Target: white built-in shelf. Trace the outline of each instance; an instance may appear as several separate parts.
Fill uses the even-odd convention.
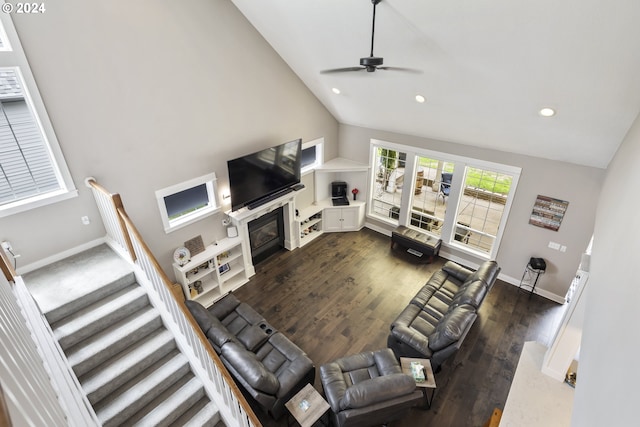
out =
[[[239,237],[221,239],[217,244],[207,246],[204,251],[193,256],[187,264],[181,266],[174,262],[173,267],[176,279],[182,285],[186,298],[199,302],[207,308],[218,299],[248,282],[248,275],[245,267],[243,245],[243,240]],[[197,281],[201,281],[202,291],[198,293],[193,290]]]
[[[334,158],[321,165],[316,168],[316,171],[323,172],[349,172],[366,171],[369,169],[369,165],[354,161],[349,159],[341,158]]]

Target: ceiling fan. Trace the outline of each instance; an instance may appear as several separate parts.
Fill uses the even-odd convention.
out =
[[[374,56],[374,38],[375,32],[376,6],[383,0],[371,0],[373,7],[373,17],[371,37],[371,47],[370,56],[366,57],[360,58],[360,66],[323,70],[321,74],[339,73],[343,72],[360,71],[374,72],[377,70],[389,70],[415,72],[419,72],[421,71],[407,68],[383,66],[383,58]]]

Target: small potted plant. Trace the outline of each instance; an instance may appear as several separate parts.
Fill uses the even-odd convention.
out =
[[[356,199],[356,195],[358,194],[359,190],[357,188],[353,188],[352,190],[353,198],[354,202]]]

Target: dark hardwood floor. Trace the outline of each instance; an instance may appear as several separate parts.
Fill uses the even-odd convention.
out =
[[[385,347],[390,324],[428,279],[446,260],[440,259],[431,264],[418,264],[407,255],[390,252],[389,237],[367,229],[358,232],[324,234],[304,248],[279,252],[256,267],[256,274],[249,283],[233,293],[241,300],[250,304],[274,326],[304,350],[317,366],[342,356]],[[498,281],[481,306],[479,316],[458,353],[442,365],[442,369],[436,376],[437,387],[434,404],[430,410],[413,409],[409,417],[391,424],[392,427],[435,425],[440,426],[482,426],[495,408],[504,406],[524,342],[536,341],[549,345],[555,324],[559,321],[560,305],[535,295],[531,299],[512,285]],[[287,426],[286,417],[276,422],[260,412],[256,412],[265,426]],[[322,387],[318,377],[313,385],[322,393]]]

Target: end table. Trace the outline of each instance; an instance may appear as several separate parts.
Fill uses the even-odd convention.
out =
[[[307,384],[284,405],[293,417],[299,423],[301,427],[311,427],[315,423],[329,410],[330,406],[315,388],[311,384]]]
[[[411,362],[418,362],[424,366],[425,374],[425,381],[416,382],[416,386],[422,389],[425,400],[425,409],[430,409],[434,399],[436,387],[435,378],[429,359],[411,358],[401,357],[400,360],[401,366],[403,373],[413,376],[411,368]],[[431,389],[431,395],[429,398],[428,389]]]

